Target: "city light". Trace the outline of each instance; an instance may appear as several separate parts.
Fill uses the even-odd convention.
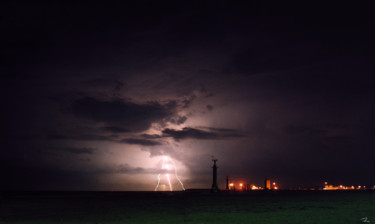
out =
[[[258,190],[260,188],[254,185],[252,185],[251,189],[254,190]]]
[[[265,179],[264,183],[264,187],[260,187],[255,185],[256,184],[250,184],[242,182],[237,182],[237,184],[233,183],[235,182],[228,183],[228,189],[231,191],[244,191],[261,190],[265,190],[276,191],[281,189],[277,182],[271,182],[270,179]],[[320,188],[311,187],[307,187],[289,188],[289,190],[309,190],[313,191],[318,190],[367,190],[375,190],[375,185],[373,186],[368,186],[358,185],[356,188],[354,185],[348,186],[342,184],[338,185],[329,185],[328,182],[324,182],[324,186]]]
[[[332,185],[328,185],[328,184],[326,181],[325,184],[323,188],[323,190],[365,190],[366,188],[366,186],[362,186],[358,185],[357,188],[353,185],[351,186],[340,185],[336,186]]]
[[[254,185],[256,184],[251,184],[240,182],[237,183],[239,184],[232,183],[234,182],[226,183],[228,184],[227,189],[231,191],[243,191],[262,190],[266,189],[271,190],[279,190],[280,188],[278,187],[276,182],[270,182],[270,180],[268,179],[266,179],[266,185],[265,187],[261,187]],[[238,188],[235,187],[237,186]],[[270,187],[267,187],[268,186]]]

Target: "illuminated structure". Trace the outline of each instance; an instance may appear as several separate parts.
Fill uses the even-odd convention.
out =
[[[271,184],[270,179],[268,179],[266,178],[264,182],[264,189],[267,190],[271,190]]]
[[[277,187],[276,182],[273,182],[272,187],[273,190],[278,190],[278,185]]]
[[[243,184],[241,183],[238,185],[240,186],[239,190],[242,191],[243,189]]]
[[[234,183],[230,183],[229,186],[229,190],[235,190],[235,188]]]
[[[259,187],[253,184],[249,184],[241,182],[233,183],[235,182],[229,182],[229,178],[228,181],[228,190],[231,191],[246,191],[246,192],[254,190],[261,190],[265,189],[263,187]],[[275,184],[272,188],[274,190],[278,190],[278,186],[277,188]]]
[[[250,186],[251,190],[260,190],[261,188],[256,186],[256,185],[251,184]]]
[[[215,159],[212,159],[213,163],[214,161],[214,166],[212,167],[213,169],[213,181],[211,189],[211,192],[218,192],[219,190],[217,183],[217,169],[216,162],[219,160]]]

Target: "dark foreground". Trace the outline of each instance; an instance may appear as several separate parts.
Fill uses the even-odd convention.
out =
[[[171,193],[145,192],[2,192],[0,199],[0,223],[140,223],[144,224],[149,223],[223,223],[227,224],[238,223],[359,223],[375,223],[375,191],[336,191],[332,192],[322,191],[279,191],[275,192],[227,193],[223,192],[216,194],[211,194],[207,192],[175,192]]]

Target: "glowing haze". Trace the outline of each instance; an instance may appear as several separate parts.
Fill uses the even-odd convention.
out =
[[[372,12],[352,5],[342,5],[342,10],[336,10],[337,5],[277,5],[265,3],[252,3],[246,6],[227,3],[181,3],[167,4],[142,2],[136,3],[97,4],[93,3],[2,3],[1,67],[2,81],[2,132],[0,156],[1,189],[74,190],[181,190],[185,188],[210,188],[212,179],[212,156],[218,159],[218,184],[222,189],[227,175],[234,181],[262,186],[265,177],[277,182],[279,187],[320,186],[326,181],[334,185],[374,185],[374,100],[373,76],[374,40]]]

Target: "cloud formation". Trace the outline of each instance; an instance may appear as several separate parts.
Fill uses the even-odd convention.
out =
[[[114,133],[125,133],[130,132],[130,130],[122,127],[114,126],[105,126],[107,127],[102,127],[102,130],[107,131]]]
[[[130,166],[129,164],[120,164],[112,171],[116,173],[131,174],[157,174],[166,172],[160,169],[149,168],[137,167]]]
[[[56,150],[63,151],[75,154],[93,154],[95,150],[94,148],[86,147],[64,147],[62,148],[56,148]]]
[[[130,144],[142,145],[147,146],[153,146],[160,145],[161,143],[157,141],[150,140],[138,138],[126,138],[128,139],[123,139],[119,142]]]
[[[79,117],[94,121],[94,122],[103,123],[112,126],[116,126],[120,125],[123,130],[130,130],[134,132],[140,132],[149,129],[153,122],[159,122],[168,117],[174,114],[177,105],[176,102],[171,101],[163,105],[157,102],[150,102],[143,104],[139,104],[119,99],[115,99],[108,101],[101,100],[89,97],[87,97],[76,100],[72,103],[72,110],[73,114]]]
[[[110,4],[91,2],[87,3],[61,1],[57,6],[52,2],[3,3],[1,46],[0,57],[4,66],[0,66],[4,86],[1,90],[5,100],[1,107],[2,119],[0,160],[1,174],[7,187],[35,185],[35,189],[51,186],[100,190],[112,190],[111,182],[124,183],[122,190],[153,190],[153,186],[147,184],[155,180],[152,168],[162,156],[168,155],[188,170],[184,179],[194,187],[207,187],[207,178],[211,178],[210,156],[214,154],[219,160],[219,181],[225,181],[225,175],[235,175],[262,182],[265,176],[271,175],[293,186],[321,183],[323,179],[348,184],[373,184],[375,91],[373,87],[375,70],[373,60],[375,51],[372,7],[347,5],[347,10],[337,10],[337,4],[313,5],[296,4],[257,2],[249,6],[216,2],[214,7],[210,4],[178,1],[174,3],[118,1]],[[137,175],[127,179],[119,177],[127,173],[149,176],[142,185],[131,185]],[[46,15],[51,26],[46,26],[45,16],[34,15]],[[104,185],[96,185],[99,178]]]
[[[203,140],[214,139],[218,140],[223,139],[237,137],[242,137],[244,136],[234,132],[234,130],[228,129],[217,129],[213,128],[209,131],[202,130],[194,128],[186,127],[181,130],[169,129],[164,129],[162,133],[166,137],[171,137],[178,141],[178,140],[187,139],[199,139]]]
[[[118,136],[116,135],[106,135],[90,134],[86,134],[82,133],[84,134],[67,135],[63,134],[51,134],[47,135],[47,139],[52,140],[69,140],[88,141],[119,141],[117,140]]]

